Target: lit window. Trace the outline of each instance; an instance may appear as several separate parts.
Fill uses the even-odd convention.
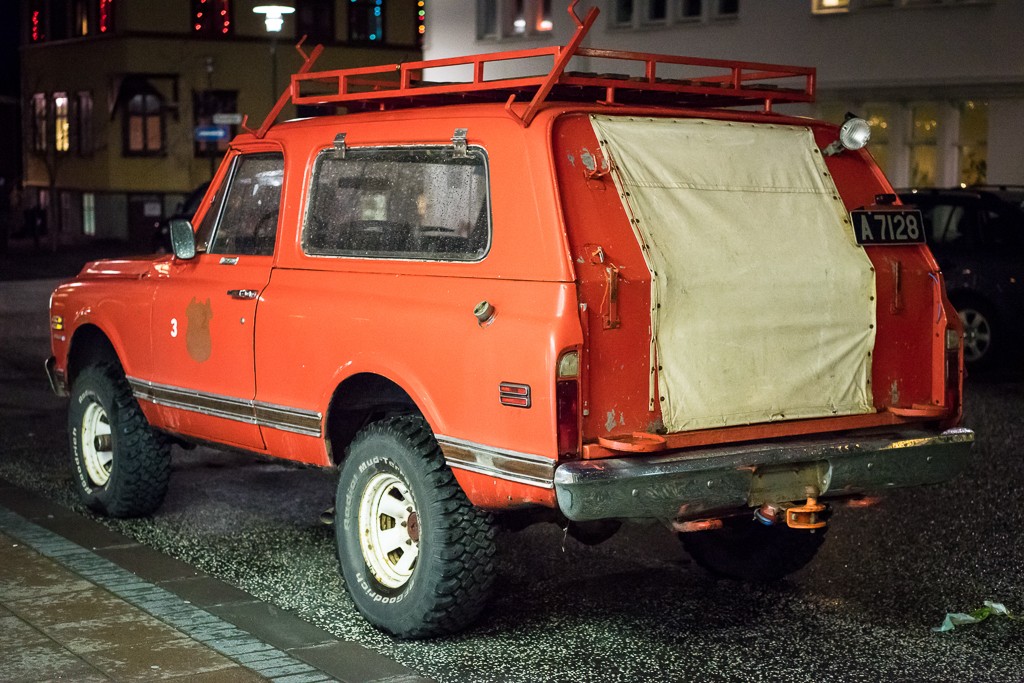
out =
[[[191,0],[192,12],[191,16],[192,32],[209,36],[229,35],[233,32],[232,17],[232,3],[228,0]]]
[[[29,19],[29,35],[31,42],[40,42],[45,41],[47,37],[45,28],[46,12],[45,2],[42,0],[33,0],[30,4],[28,13]]]
[[[910,150],[910,177],[911,185],[915,187],[927,187],[936,185],[938,177],[937,147],[939,130],[939,107],[934,103],[918,104],[912,108],[912,126]]]
[[[156,93],[137,93],[128,100],[125,121],[125,156],[149,156],[162,155],[164,149],[163,101]]]
[[[82,198],[82,230],[84,235],[95,236],[96,232],[95,207],[95,195],[92,193],[83,193]]]
[[[477,39],[494,38],[521,37],[552,31],[553,27],[551,8],[552,4],[551,0],[477,0]]]
[[[966,185],[985,184],[987,180],[988,102],[979,100],[970,100],[960,104],[959,139],[960,160],[959,167],[960,182]]]
[[[849,0],[813,0],[812,7],[813,14],[822,14],[841,13],[849,11]]]
[[[385,15],[384,0],[350,0],[348,7],[348,38],[351,43],[364,43],[381,44],[385,42],[385,28],[384,21]]]
[[[54,145],[55,151],[65,153],[70,150],[70,130],[69,107],[69,99],[67,93],[63,92],[58,92],[53,94],[54,126]]]
[[[99,29],[100,33],[107,33],[112,30],[113,22],[113,0],[100,0],[99,5]]]

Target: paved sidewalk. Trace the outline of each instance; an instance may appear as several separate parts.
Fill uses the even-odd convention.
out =
[[[241,682],[269,680],[291,683],[330,681],[409,683],[429,680],[357,643],[339,641],[327,632],[193,568],[113,532],[95,522],[0,480],[0,643],[0,681],[147,681],[170,680]]]

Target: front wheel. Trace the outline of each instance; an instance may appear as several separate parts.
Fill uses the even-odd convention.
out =
[[[373,624],[397,636],[411,638],[432,636],[461,630],[480,614],[490,594],[493,581],[494,530],[491,515],[472,506],[455,480],[427,424],[420,417],[404,416],[382,420],[365,427],[352,442],[339,478],[336,500],[335,532],[341,570],[356,607]]]
[[[151,427],[142,413],[120,368],[115,365],[98,365],[85,368],[74,381],[69,409],[69,447],[72,459],[74,480],[80,497],[88,507],[104,515],[115,517],[134,517],[148,515],[159,507],[167,491],[170,471],[170,447]]]
[[[724,519],[725,525],[719,529],[679,534],[685,549],[699,566],[717,576],[753,582],[768,582],[778,580],[802,568],[813,559],[824,540],[825,528],[812,531],[795,529],[782,525],[767,526],[748,518]]]

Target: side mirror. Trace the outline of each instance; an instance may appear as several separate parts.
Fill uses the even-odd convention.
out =
[[[170,239],[174,256],[180,259],[189,260],[195,257],[196,253],[196,244],[194,231],[190,221],[183,219],[174,219],[169,222],[170,235]]]

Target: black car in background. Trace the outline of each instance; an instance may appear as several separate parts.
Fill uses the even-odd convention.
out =
[[[192,220],[209,186],[209,182],[205,182],[195,188],[178,207],[174,214],[161,220],[153,237],[152,246],[153,253],[172,253],[169,225],[171,221],[177,219]]]
[[[1024,337],[1024,198],[1024,186],[972,186],[967,188],[907,190],[898,193],[902,202],[920,208],[925,224],[926,238],[943,273],[949,298],[958,310],[965,329],[964,352],[968,367],[981,368],[998,360],[1024,356],[1019,350]]]

